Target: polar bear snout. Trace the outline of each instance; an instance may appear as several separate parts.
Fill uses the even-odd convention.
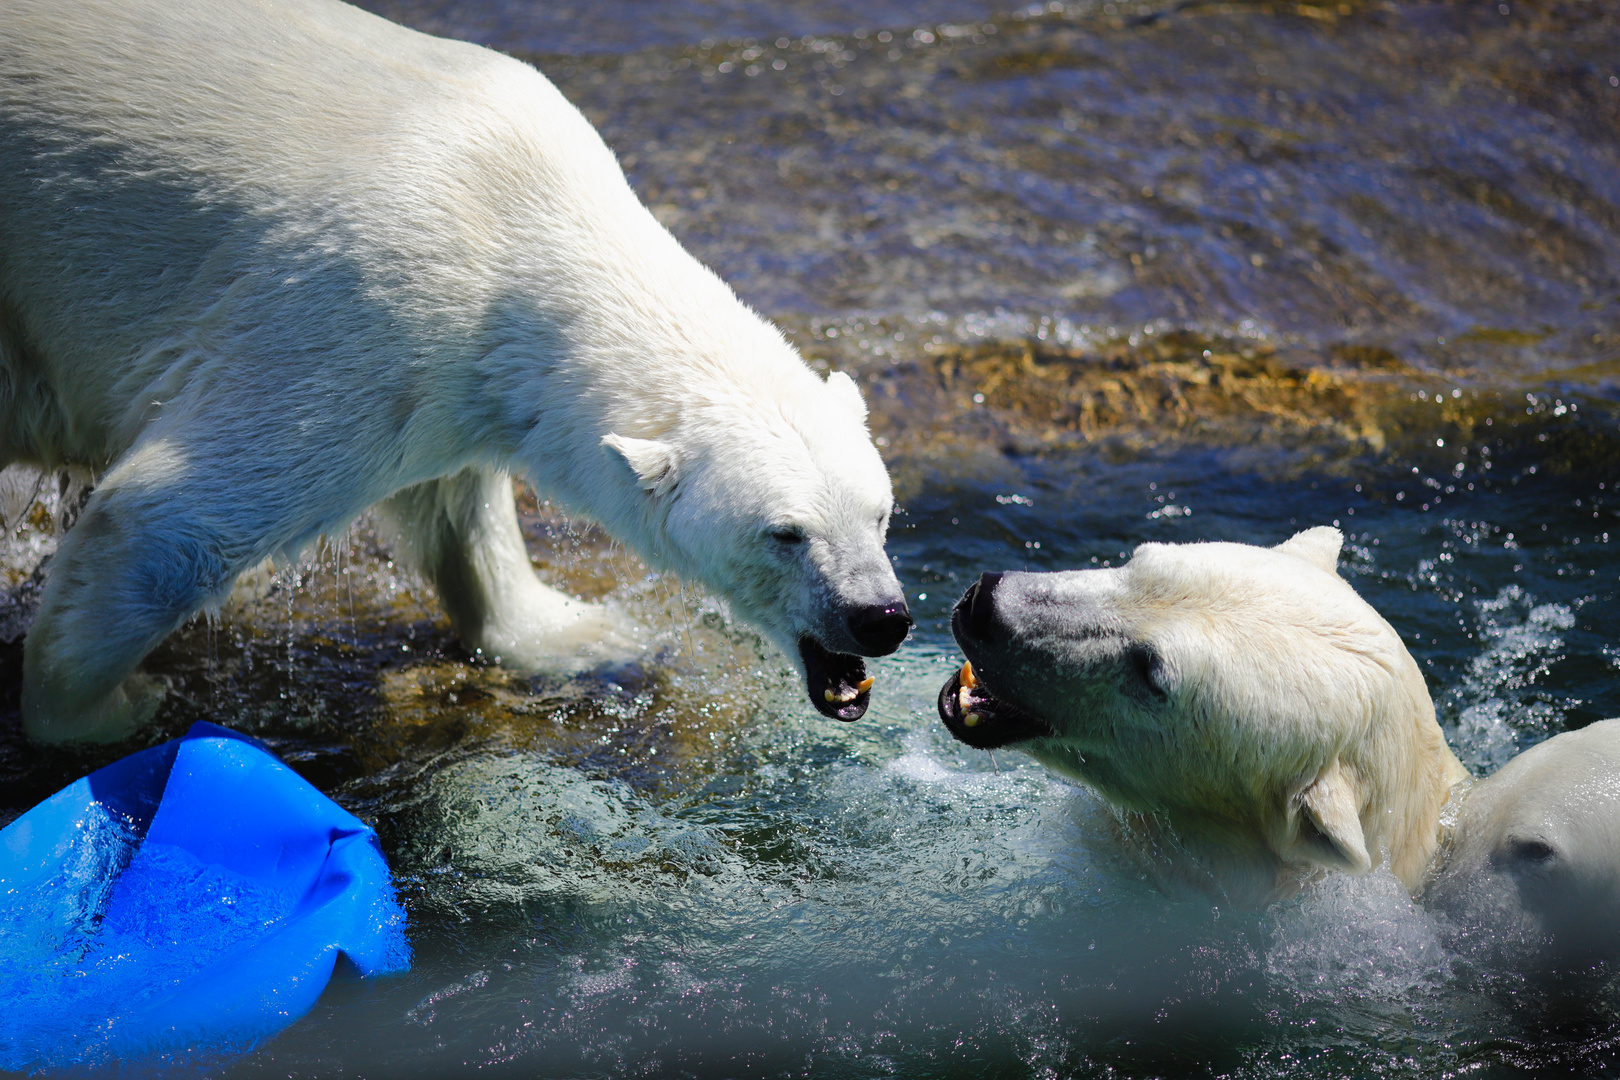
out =
[[[846,626],[863,655],[875,657],[888,655],[896,651],[905,640],[914,624],[904,600],[884,604],[862,607],[846,617]]]
[[[952,632],[969,661],[942,687],[938,702],[938,713],[953,737],[973,747],[987,749],[1056,735],[1052,725],[1023,700],[1030,665],[1043,666],[1045,658],[1038,649],[1032,654],[1010,614],[1022,608],[1027,586],[1033,582],[1038,592],[1044,575],[986,572],[971,586],[953,608]]]
[[[994,589],[1004,576],[1001,572],[985,572],[966,592],[955,608],[960,614],[962,626],[975,638],[984,639],[990,635],[994,616]],[[957,617],[953,612],[953,624]]]
[[[1114,570],[1087,570],[1053,573],[1023,572],[986,572],[966,591],[953,610],[952,630],[959,646],[974,664],[985,664],[991,684],[1002,681],[1002,694],[1048,698],[1055,679],[1087,683],[1100,679],[1114,679],[1129,660],[1133,639],[1122,628],[1110,602],[1119,585]]]

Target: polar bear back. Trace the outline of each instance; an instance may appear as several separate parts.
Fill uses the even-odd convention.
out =
[[[491,374],[462,369],[520,343],[526,373],[552,353],[589,366],[591,345],[635,340],[654,350],[677,331],[717,338],[714,355],[748,352],[795,360],[776,334],[746,312],[720,280],[688,256],[637,201],[611,153],[577,110],[533,68],[478,46],[428,37],[330,0],[214,4],[203,0],[88,0],[73,19],[36,0],[7,4],[0,51],[0,369],[0,459],[103,467],[119,458],[156,419],[186,411],[212,392],[211,417],[233,408],[262,429],[265,400],[341,419],[343,439],[412,422],[436,428],[432,462],[403,461],[364,495],[372,498],[488,451],[491,426],[533,427],[533,401],[492,417],[469,399]],[[360,390],[345,412],[310,407],[334,385]],[[694,310],[718,313],[706,322],[679,317]]]

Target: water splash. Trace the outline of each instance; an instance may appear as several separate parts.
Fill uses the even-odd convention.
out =
[[[1354,877],[1332,872],[1290,902],[1276,907],[1266,918],[1267,943],[1265,968],[1270,986],[1298,1002],[1361,1000],[1401,1002],[1432,993],[1450,978],[1450,962],[1434,919],[1415,904],[1402,884],[1385,871]]]
[[[119,1019],[158,1001],[224,953],[283,921],[298,898],[199,860],[183,849],[159,843],[141,843],[131,828],[96,804],[71,840],[71,850],[61,872],[24,895],[8,898],[8,911],[0,919],[0,999],[7,1003],[8,1022],[0,1029],[0,1069],[25,1071],[41,1062],[95,1064],[109,1060],[108,1040],[119,1032]]]
[[[1503,586],[1493,598],[1475,601],[1476,638],[1484,647],[1468,664],[1459,683],[1442,698],[1441,713],[1453,717],[1448,734],[1463,763],[1477,772],[1492,773],[1525,747],[1560,730],[1565,712],[1579,701],[1551,695],[1538,685],[1554,663],[1563,658],[1564,635],[1576,625],[1572,607],[1561,603],[1540,604],[1519,584]]]
[[[79,470],[42,470],[15,463],[0,470],[0,644],[18,641],[24,636],[38,606],[45,579],[48,560],[54,554],[62,534],[76,519],[89,492],[89,475]]]

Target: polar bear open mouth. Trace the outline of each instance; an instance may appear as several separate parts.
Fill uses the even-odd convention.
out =
[[[870,690],[875,680],[867,675],[863,659],[855,655],[830,652],[807,635],[799,639],[799,648],[806,675],[808,694],[813,705],[824,716],[845,721],[855,721],[863,716],[870,702]]]
[[[938,701],[938,711],[947,728],[956,739],[976,748],[991,749],[1032,738],[1052,737],[1055,733],[1049,724],[1029,713],[995,698],[977,677],[969,660],[942,687]]]

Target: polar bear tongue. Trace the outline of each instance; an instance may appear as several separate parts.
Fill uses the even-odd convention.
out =
[[[845,721],[853,721],[863,717],[870,700],[870,690],[875,680],[867,675],[863,659],[859,656],[830,652],[807,635],[799,640],[799,648],[806,674],[808,695],[814,707],[824,716]]]
[[[1032,738],[1049,737],[1055,734],[1050,725],[1035,716],[997,699],[982,685],[969,660],[942,687],[938,701],[939,713],[947,728],[956,739],[976,748],[991,749]]]

